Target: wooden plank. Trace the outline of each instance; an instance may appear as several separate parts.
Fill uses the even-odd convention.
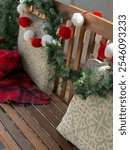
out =
[[[5,113],[0,109],[0,120],[5,127],[17,143],[21,149],[30,150],[34,149],[33,148],[30,144],[26,139],[23,134],[19,131],[16,125],[14,124],[13,123],[9,118],[10,117],[7,117]]]
[[[47,108],[55,114],[59,119],[60,121],[64,115],[64,112],[60,110],[62,109],[59,109],[52,101],[52,103],[47,105]]]
[[[37,111],[36,107],[32,105],[28,105],[27,108],[30,112],[40,124],[48,133],[59,145],[60,147],[61,145],[62,149],[67,150],[65,149],[70,150],[74,149],[73,148],[73,145],[72,145],[65,140],[59,133],[50,123],[44,116],[45,115],[43,115]]]
[[[65,97],[67,85],[67,81],[65,81],[62,88],[61,89],[61,94],[60,95],[62,99],[62,101]]]
[[[53,92],[56,94],[58,90],[59,81],[59,77],[58,77],[55,79]]]
[[[1,150],[6,150],[4,149],[8,150],[11,150],[8,144],[3,138],[0,134],[0,146]]]
[[[74,92],[73,94],[74,88],[74,87],[72,83],[70,83],[70,89],[68,95],[68,106],[69,104],[72,99]]]
[[[81,26],[81,29],[79,37],[78,45],[76,54],[74,62],[74,68],[76,71],[79,67],[81,59],[82,52],[84,44],[84,40],[86,28],[84,25],[82,28]],[[69,103],[73,96],[73,84],[70,84],[70,88],[69,95],[68,103]]]
[[[93,54],[95,43],[95,39],[96,33],[95,33],[91,31],[88,45],[86,56],[85,61],[85,66],[87,63],[88,59],[91,53],[92,54]]]
[[[84,25],[83,27],[81,27],[80,35],[79,38],[77,50],[74,63],[74,68],[76,71],[79,67],[81,59],[82,52],[84,44],[84,40],[86,28]]]
[[[58,93],[58,89],[60,78],[61,77],[58,77],[55,79],[53,92],[56,94],[58,94],[57,91]],[[67,24],[68,18],[66,14],[67,13],[64,13],[63,24],[64,25],[66,26]],[[65,42],[63,39],[61,43],[62,45],[63,47]]]
[[[107,39],[103,37],[102,36],[101,43],[105,44]]]
[[[72,32],[72,36],[70,40],[68,46],[67,55],[66,59],[67,57],[66,66],[68,68],[69,68],[71,63],[72,54],[73,50],[74,42],[76,34],[76,29],[74,25],[73,24],[71,28]]]
[[[61,120],[57,117],[56,116],[53,112],[48,109],[49,108],[44,105],[43,106],[39,105],[41,106],[38,105],[35,105],[35,106],[40,112],[40,113],[44,114],[45,117],[56,127],[59,125],[60,121]]]
[[[36,134],[50,150],[60,150],[59,146],[58,145],[48,134],[38,122],[33,118],[31,114],[30,115],[28,111],[27,113],[27,111],[23,106],[13,105],[13,106],[22,117],[28,124]]]
[[[66,67],[69,68],[70,66],[72,55],[74,43],[75,37],[75,27],[73,24],[71,28],[72,30],[72,36],[70,40],[69,41],[67,52],[66,59]],[[62,88],[61,92],[61,96],[64,100],[65,96],[67,84],[67,81],[66,80]]]
[[[0,139],[2,139],[3,143],[4,143],[7,150],[12,150],[10,149],[15,150],[20,150],[20,148],[16,143],[12,137],[6,129],[0,121]]]
[[[58,96],[52,93],[51,98],[55,104],[56,105],[65,113],[67,109],[67,105],[63,102],[62,101]]]
[[[40,149],[46,150],[46,147],[45,146],[41,141],[34,133],[26,123],[26,122],[21,119],[21,118],[14,109],[10,106],[6,104],[0,104],[0,105],[5,111],[8,115],[15,123],[24,135],[25,135],[28,140],[33,146],[35,148],[38,150],[42,150]]]

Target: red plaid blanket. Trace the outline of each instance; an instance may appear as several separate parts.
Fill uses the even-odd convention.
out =
[[[17,103],[26,103],[41,104],[45,104],[49,103],[50,98],[45,94],[38,89],[36,85],[35,85],[27,74],[28,73],[24,72],[21,66],[19,53],[15,50],[14,51],[0,50],[0,102],[13,101],[14,101]]]

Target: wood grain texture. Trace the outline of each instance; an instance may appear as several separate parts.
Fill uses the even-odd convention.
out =
[[[72,31],[72,36],[70,40],[69,41],[67,52],[66,59],[66,67],[69,68],[71,63],[73,50],[74,43],[75,37],[75,33],[76,35],[75,30],[75,26],[72,25],[71,29]],[[61,90],[61,98],[64,99],[65,97],[67,85],[67,81],[65,81],[63,86]]]
[[[81,60],[82,53],[84,44],[84,40],[86,28],[84,25],[83,27],[81,27],[79,38],[78,43],[78,45],[75,58],[74,63],[74,69],[77,70],[78,70]],[[73,91],[74,89],[73,84],[70,84],[70,91],[69,92],[68,105],[71,100],[73,96]]]
[[[9,132],[15,141],[17,141],[17,143],[21,149],[23,149],[32,150],[33,148],[29,142],[27,140],[22,133],[17,127],[10,119],[6,114],[5,116],[5,114],[0,108],[0,120],[5,127]]]
[[[95,33],[91,31],[88,45],[87,52],[86,52],[85,65],[86,65],[89,57],[91,53],[92,55],[94,51],[95,42],[95,39],[96,33]]]
[[[48,134],[44,129],[37,121],[27,110],[26,108],[21,106],[13,105],[13,106],[22,117],[32,129],[35,133],[42,141],[48,148],[48,149],[53,150],[60,150],[60,149],[58,145],[53,139],[53,138],[48,135]]]
[[[45,114],[44,115],[50,122],[52,124],[56,127],[59,125],[60,121],[60,119],[48,108],[50,107],[45,106],[41,106],[37,105],[35,106],[41,114]]]
[[[30,143],[32,144],[35,149],[39,150],[44,149],[42,150],[46,150],[45,146],[44,145],[39,138],[35,135],[33,131],[26,123],[18,114],[13,108],[8,105],[4,104],[0,104],[1,107],[5,110],[8,115],[15,123],[19,129],[25,136]]]
[[[56,127],[52,126],[48,119],[37,110],[36,107],[29,105],[28,104],[27,108],[34,117],[39,123],[47,132],[56,142],[61,148],[62,146],[62,149],[67,150],[65,149],[69,150],[72,150],[73,148],[73,146],[64,139],[55,128]]]
[[[20,150],[20,148],[14,140],[7,130],[1,122],[0,123],[0,140],[2,140],[2,141],[5,146],[7,150],[16,150],[14,149]]]

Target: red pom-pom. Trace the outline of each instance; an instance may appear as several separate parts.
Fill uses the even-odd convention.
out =
[[[33,38],[31,42],[32,46],[36,48],[40,48],[42,46],[41,41],[42,43],[42,39],[40,38]]]
[[[71,35],[71,29],[70,28],[65,26],[61,26],[59,29],[59,33],[58,34],[61,38],[67,40],[65,39],[70,39]]]
[[[103,60],[107,58],[106,57],[104,54],[107,42],[104,44],[100,43],[100,46],[98,50],[98,55],[99,59]]]
[[[102,18],[103,17],[102,12],[93,12],[91,13],[97,16]]]
[[[20,17],[19,20],[19,25],[25,28],[30,26],[31,22],[30,18],[26,17]]]

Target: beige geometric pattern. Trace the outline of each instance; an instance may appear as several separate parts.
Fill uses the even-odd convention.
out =
[[[96,69],[94,68],[98,69],[98,68],[103,66],[107,66],[109,65],[105,62],[103,62],[95,58],[91,55],[90,55],[86,65],[85,68],[88,67],[86,68]]]
[[[113,148],[113,99],[111,94],[108,94],[107,99],[106,99],[96,96],[90,95],[86,100],[82,100],[80,97],[75,95],[70,103],[66,113],[63,118],[61,122],[58,126],[57,129],[63,137],[67,139],[81,150],[112,150]]]
[[[28,16],[31,20],[31,26],[26,29],[21,27],[20,27],[19,31],[18,44],[18,48],[22,58],[24,67],[25,69],[32,79],[42,91],[50,95],[52,91],[53,87],[53,82],[49,82],[48,80],[50,75],[53,70],[53,67],[49,65],[47,61],[48,59],[48,49],[45,47],[38,48],[34,48],[31,44],[31,42],[28,42],[23,39],[24,32],[28,29],[30,29],[34,31],[37,36],[37,37],[41,37],[45,34],[44,27],[46,26],[46,22],[45,22],[38,17],[33,15],[34,14],[29,13],[25,15]]]

